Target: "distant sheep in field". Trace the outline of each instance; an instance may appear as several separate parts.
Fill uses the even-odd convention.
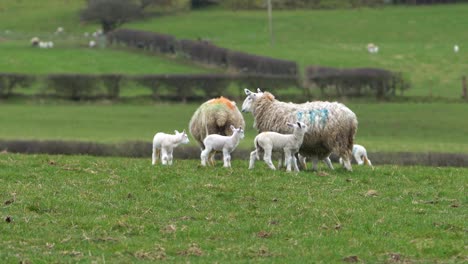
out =
[[[372,54],[377,53],[378,53],[379,49],[380,48],[376,45],[372,43],[369,43],[367,46],[367,48],[368,52]]]
[[[216,134],[211,134],[206,137],[203,142],[205,149],[201,153],[201,165],[205,166],[209,159],[211,160],[210,156],[214,155],[215,151],[216,152],[222,151],[224,163],[224,167],[231,167],[231,157],[230,153],[232,153],[240,142],[240,140],[244,138],[244,131],[242,127],[236,128],[231,125],[230,128],[232,132],[232,136],[224,136]]]
[[[217,134],[227,136],[232,135],[231,125],[235,127],[245,127],[245,122],[242,115],[236,106],[236,103],[224,97],[212,99],[204,103],[196,110],[191,119],[189,125],[189,129],[192,136],[199,144],[201,149],[205,148],[203,141],[208,134]]]
[[[255,93],[245,88],[245,92],[247,96],[243,103],[242,112],[251,112],[254,117],[254,127],[260,132],[271,131],[283,134],[291,133],[291,128],[285,125],[287,122],[294,123],[299,121],[305,123],[308,129],[304,137],[304,140],[299,152],[302,156],[316,158],[323,160],[328,157],[332,152],[343,158],[344,166],[347,170],[352,171],[350,160],[351,160],[354,138],[358,124],[356,116],[351,110],[341,103],[333,102],[325,102],[319,101],[300,104],[287,103],[276,100],[273,94],[259,91]]]
[[[362,145],[354,144],[352,154],[354,158],[358,165],[367,165],[373,168],[371,161],[368,158],[366,149]],[[339,161],[341,165],[342,164],[342,160],[341,157]]]
[[[88,47],[89,46],[91,48],[92,48],[96,47],[97,43],[96,45],[96,41],[92,40],[90,40],[89,43]]]
[[[259,159],[263,151],[263,158],[265,162],[271,169],[276,170],[272,162],[271,157],[272,152],[284,152],[286,171],[291,171],[291,165],[293,165],[295,171],[299,171],[295,155],[299,150],[303,142],[304,136],[307,130],[307,126],[301,122],[294,123],[287,123],[288,126],[293,128],[293,134],[282,134],[275,132],[263,132],[257,135],[254,140],[255,150],[251,152],[250,157],[249,169],[253,169],[256,158]]]
[[[459,46],[458,45],[454,45],[454,49],[453,47],[455,53],[458,53],[459,51]]]
[[[30,41],[31,45],[34,47],[35,47],[39,46],[40,40],[38,37],[33,37]]]
[[[181,144],[185,144],[189,143],[189,140],[185,130],[181,133],[176,130],[174,135],[170,134],[162,133],[163,132],[156,133],[153,139],[152,150],[152,165],[156,164],[159,158],[161,159],[163,165],[172,165],[173,159],[173,152],[174,148],[175,148]]]

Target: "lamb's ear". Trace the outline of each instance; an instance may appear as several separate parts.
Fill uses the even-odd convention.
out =
[[[302,126],[300,122],[297,122],[298,127],[301,128]]]
[[[232,125],[230,125],[230,128],[233,132],[235,129],[236,128]]]
[[[251,95],[252,93],[250,90],[245,88],[244,91],[247,96]]]
[[[257,88],[257,92],[259,93],[263,93],[260,88]]]
[[[174,130],[175,134],[181,134],[177,131],[179,130]]]
[[[182,133],[185,134],[186,134],[186,130],[184,129]]]
[[[292,123],[287,122],[287,125],[290,127],[294,127],[294,124]]]

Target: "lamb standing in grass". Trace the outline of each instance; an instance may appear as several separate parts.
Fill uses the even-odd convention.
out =
[[[216,151],[222,151],[223,153],[224,167],[231,167],[231,158],[230,153],[232,153],[239,143],[240,139],[244,138],[244,131],[242,127],[236,128],[231,125],[230,128],[232,131],[232,136],[225,136],[214,134],[209,135],[205,138],[203,142],[205,149],[201,153],[201,165],[206,167],[206,164],[209,159],[211,160],[211,155],[214,155]]]
[[[371,161],[368,158],[366,149],[362,145],[354,144],[353,147],[352,154],[354,158],[358,165],[367,165],[373,168]],[[341,157],[339,161],[341,165],[342,164],[342,160]]]
[[[160,132],[155,134],[153,141],[152,165],[156,164],[160,157],[163,165],[172,165],[173,159],[173,149],[181,144],[185,144],[189,143],[189,140],[185,130],[180,134],[176,129],[174,135]]]
[[[288,103],[277,101],[272,93],[258,91],[256,94],[245,88],[246,97],[242,107],[242,112],[251,112],[254,117],[254,126],[259,132],[270,131],[286,134],[290,128],[284,124],[288,122],[304,122],[309,128],[304,137],[304,140],[299,152],[302,156],[322,160],[328,157],[332,152],[343,158],[343,162],[344,166],[347,170],[352,171],[350,160],[352,156],[352,150],[355,134],[357,130],[357,119],[355,114],[348,108],[341,103],[333,102],[323,102],[319,101],[300,104]]]
[[[287,123],[287,126],[291,127],[294,129],[292,134],[282,134],[274,132],[263,132],[256,136],[254,142],[256,149],[250,153],[250,160],[249,169],[254,169],[254,164],[256,159],[260,159],[261,152],[264,152],[264,160],[271,169],[276,170],[272,162],[271,157],[272,151],[280,151],[284,152],[286,169],[287,171],[291,171],[291,162],[295,171],[299,171],[296,160],[295,155],[299,150],[303,142],[304,136],[307,130],[307,126],[301,122],[296,122],[295,124],[291,123]]]

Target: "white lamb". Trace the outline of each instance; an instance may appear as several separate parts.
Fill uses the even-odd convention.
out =
[[[211,155],[214,155],[216,151],[222,151],[223,153],[224,167],[231,167],[231,158],[230,153],[232,153],[239,143],[240,139],[244,138],[244,131],[242,127],[236,128],[232,125],[230,127],[233,133],[231,136],[224,136],[216,134],[211,134],[206,137],[203,141],[205,148],[201,153],[201,165],[206,167],[206,164]]]
[[[304,136],[307,130],[307,126],[303,122],[298,122],[294,124],[289,122],[286,124],[294,129],[292,134],[282,134],[275,132],[263,132],[256,136],[254,142],[256,149],[250,153],[250,160],[249,169],[254,169],[254,164],[256,159],[260,159],[260,153],[264,151],[264,160],[269,167],[274,170],[276,169],[271,160],[271,155],[273,151],[279,151],[284,152],[286,169],[287,171],[291,171],[291,164],[293,165],[295,171],[299,171],[295,155],[299,150],[303,142]]]
[[[156,164],[160,157],[163,165],[172,165],[173,159],[173,152],[174,148],[175,148],[181,144],[185,144],[189,143],[189,140],[185,130],[181,133],[175,130],[175,135],[163,133],[162,132],[156,133],[153,139],[152,165]]]
[[[373,167],[371,162],[368,158],[366,149],[362,145],[354,144],[353,147],[352,154],[355,160],[358,164],[359,165],[369,165],[372,169]],[[340,157],[339,161],[341,165],[342,163],[342,159]]]

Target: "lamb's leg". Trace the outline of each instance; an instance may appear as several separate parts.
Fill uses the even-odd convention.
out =
[[[168,157],[168,165],[172,165],[173,161],[173,149],[169,149],[171,150],[168,150],[168,155],[167,153]]]
[[[278,160],[278,169],[280,169],[285,165],[284,158],[285,160],[284,154],[285,153],[281,153],[281,155],[279,159]]]
[[[152,156],[152,165],[155,165],[157,162],[160,155],[160,149],[154,147],[153,149]]]
[[[230,162],[231,158],[230,153],[228,150],[224,149],[223,150],[223,155],[224,163],[224,167],[230,168],[231,166]]]
[[[161,154],[162,158],[161,156],[162,163],[163,165],[167,165],[168,161],[168,154],[166,149],[164,148],[162,148],[161,150]]]
[[[292,155],[292,159],[293,165],[295,171],[298,172],[300,171],[297,163],[297,159],[295,155]]]
[[[331,161],[329,157],[326,157],[323,161],[325,162],[329,169],[334,170],[334,168]]]
[[[201,152],[200,159],[201,157],[201,164],[202,166],[206,166],[206,165],[208,158],[208,157],[211,152],[211,148],[207,147]]]
[[[249,169],[253,169],[254,167],[255,162],[257,155],[257,150],[255,150],[251,152],[250,155]]]
[[[285,149],[284,152],[285,153],[286,171],[289,172],[291,171],[291,161],[292,157],[290,156],[292,156],[290,151]]]
[[[273,164],[271,159],[272,149],[273,148],[264,148],[264,159],[265,163],[269,166],[270,169],[275,170],[276,170],[276,169]]]
[[[354,157],[358,165],[363,165],[364,163],[363,159],[362,158],[359,154],[355,154]]]

